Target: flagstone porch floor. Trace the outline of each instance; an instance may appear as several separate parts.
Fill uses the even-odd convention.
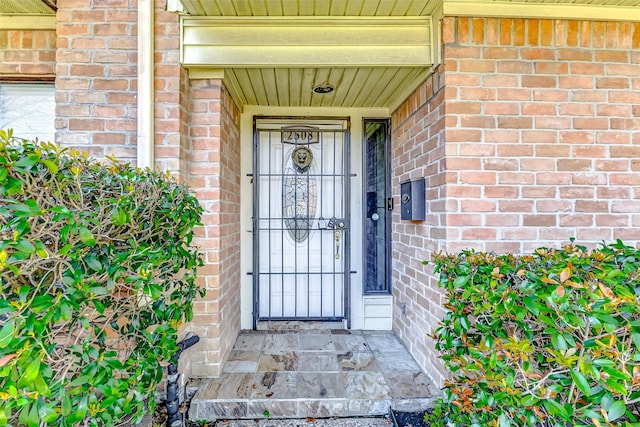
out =
[[[239,336],[220,377],[203,381],[191,401],[188,418],[193,421],[214,421],[224,419],[293,418],[316,418],[366,416],[387,414],[391,408],[403,411],[421,411],[431,406],[439,392],[392,332],[382,331],[352,331],[340,329],[325,330],[307,330],[243,331]]]

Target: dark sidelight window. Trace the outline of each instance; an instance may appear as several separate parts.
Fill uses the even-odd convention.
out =
[[[365,197],[364,258],[365,279],[364,294],[379,294],[390,293],[390,254],[391,218],[392,201],[390,193],[390,148],[389,119],[364,119],[364,160]]]

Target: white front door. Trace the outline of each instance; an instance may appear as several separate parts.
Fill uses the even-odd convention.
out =
[[[349,249],[349,139],[348,120],[324,120],[256,118],[254,129],[254,295],[255,301],[254,320],[345,320],[348,311]]]

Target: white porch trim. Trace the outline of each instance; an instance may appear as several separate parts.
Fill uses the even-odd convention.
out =
[[[431,17],[184,17],[182,21],[182,64],[188,68],[214,64],[220,68],[231,67],[364,67],[368,66],[425,67],[432,65],[431,38]]]
[[[30,14],[0,14],[0,28],[4,30],[55,30],[57,22],[56,19],[56,15]]]

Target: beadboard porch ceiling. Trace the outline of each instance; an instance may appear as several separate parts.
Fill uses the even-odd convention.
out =
[[[55,13],[57,0],[0,0],[0,14],[41,14],[50,15]]]

